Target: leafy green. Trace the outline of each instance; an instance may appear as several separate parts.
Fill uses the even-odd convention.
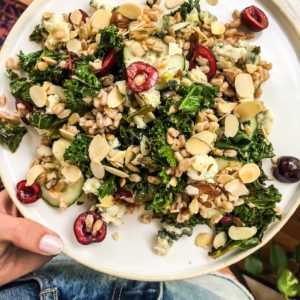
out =
[[[55,116],[53,115],[47,114],[43,111],[34,111],[30,113],[29,117],[29,121],[30,125],[40,129],[54,129],[59,127],[66,122],[66,119],[59,119]]]
[[[216,146],[217,147],[221,149],[230,149],[242,152],[247,151],[248,151],[252,142],[250,137],[246,134],[246,132],[240,129],[239,129],[237,133],[234,137],[230,138],[226,138],[224,137],[221,141],[217,141]]]
[[[22,68],[27,72],[30,80],[34,83],[38,83],[42,84],[45,81],[49,81],[53,83],[58,84],[68,76],[67,71],[59,66],[59,63],[62,59],[63,53],[56,51],[45,50],[41,50],[31,53],[25,54],[20,50],[19,56],[21,63]],[[42,57],[49,57],[55,59],[58,63],[54,66],[47,65],[49,66],[43,71],[37,70],[36,66],[38,62],[42,61]]]
[[[15,124],[2,120],[0,120],[0,144],[5,145],[11,150],[9,151],[15,152],[19,146],[22,140],[24,135],[27,133],[27,129],[25,127]]]
[[[279,274],[287,267],[287,256],[285,252],[281,246],[275,243],[273,243],[271,248],[270,257],[270,263],[273,269]]]
[[[76,76],[78,76],[83,83],[90,88],[96,91],[101,89],[101,84],[96,75],[90,72],[89,69],[89,65],[87,60],[82,60],[84,61],[78,61],[76,65],[75,72]]]
[[[193,116],[200,110],[213,107],[214,101],[214,99],[217,95],[218,88],[201,85],[194,85],[189,89],[188,94],[182,99],[180,104],[178,108],[179,110],[184,112],[188,115]],[[186,90],[183,91],[186,92]]]
[[[67,79],[69,80],[65,80],[63,87],[64,87],[64,91],[66,98],[66,106],[74,112],[76,112],[80,114],[83,114],[91,109],[92,105],[92,104],[85,101],[83,100],[94,95],[94,90],[79,81],[75,79]]]
[[[255,256],[253,255],[249,256],[245,259],[245,270],[251,274],[255,276],[259,276],[262,273],[263,269],[263,264],[261,260]]]
[[[101,36],[99,46],[100,49],[107,48],[122,48],[124,44],[124,40],[122,36],[118,34],[118,30],[119,31],[117,27],[113,25],[110,26],[105,28],[101,30],[100,31]]]
[[[153,125],[150,129],[149,133],[150,147],[152,158],[157,161],[164,165],[169,165],[174,168],[177,164],[176,160],[174,156],[174,153],[170,146],[170,145],[167,144],[166,139],[167,128],[166,127],[161,119],[155,119]]]
[[[8,75],[10,80],[10,85],[11,93],[15,98],[19,99],[32,103],[32,101],[29,94],[29,90],[32,85],[32,84],[27,78],[19,76],[19,75],[11,71],[8,71]]]
[[[106,176],[103,183],[98,190],[99,194],[99,197],[102,198],[106,196],[107,195],[113,195],[117,190],[117,186],[115,181],[116,177],[113,175],[109,175],[107,178]]]
[[[91,171],[90,170],[90,164],[89,151],[89,146],[92,140],[89,136],[88,136],[84,134],[80,133],[76,135],[76,136],[69,147],[65,150],[64,157],[65,160],[71,162],[69,163],[76,164],[82,171],[82,172],[88,176],[90,176]]]
[[[159,175],[161,179],[163,184],[167,185],[169,182],[171,178],[168,174],[167,176],[166,169],[167,171],[166,167],[162,167],[161,172],[160,170]]]
[[[159,31],[158,35],[160,38],[164,38],[164,36],[168,35],[168,30],[170,26],[170,19],[169,15],[163,15],[162,20],[162,24]]]
[[[122,146],[126,148],[132,145],[139,145],[143,135],[144,134],[144,130],[138,129],[138,128],[134,126],[130,126],[127,122],[123,120],[118,127],[114,134],[119,140]]]
[[[298,279],[297,279],[289,269],[285,269],[277,280],[277,287],[280,292],[285,296],[285,299],[288,299],[288,297],[292,297],[299,296],[300,294],[300,287]]]
[[[173,195],[171,191],[162,191],[157,193],[156,193],[152,202],[150,206],[150,208],[154,210],[156,214],[157,213],[161,213],[172,203],[174,195]]]
[[[183,20],[186,20],[187,15],[194,9],[192,8],[196,8],[199,13],[200,11],[200,0],[189,0],[188,2],[184,2],[180,7],[180,8],[172,13],[172,15],[179,11]]]
[[[39,24],[40,25],[36,25],[33,31],[30,35],[29,37],[30,41],[34,41],[38,43],[40,43],[43,39],[43,34],[46,33],[43,27]]]
[[[129,122],[131,122],[134,117],[137,116],[141,115],[145,115],[150,112],[152,112],[155,108],[153,106],[149,105],[146,105],[137,110],[132,113],[126,117],[123,118]]]

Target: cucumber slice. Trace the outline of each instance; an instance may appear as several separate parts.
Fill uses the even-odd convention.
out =
[[[218,165],[219,171],[220,171],[226,168],[226,167],[230,167],[238,163],[242,163],[240,161],[234,160],[230,160],[222,158],[215,158],[216,161]]]
[[[65,189],[60,192],[56,192],[50,191],[43,186],[41,187],[42,193],[42,198],[49,204],[54,207],[65,208],[73,204],[79,197],[81,195],[84,182],[84,178],[80,178],[77,182],[68,185]]]

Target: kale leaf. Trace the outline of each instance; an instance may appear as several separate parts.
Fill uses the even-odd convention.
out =
[[[107,195],[114,195],[114,194],[117,190],[117,186],[115,181],[116,177],[113,175],[109,175],[109,176],[104,178],[104,182],[103,183],[98,190],[99,196],[101,198],[105,197]]]
[[[32,84],[27,78],[19,76],[19,75],[11,71],[8,71],[8,77],[9,75],[11,93],[15,98],[20,99],[24,101],[26,101],[32,104],[33,103],[29,94],[29,90],[32,85]]]
[[[167,128],[164,124],[163,120],[159,119],[155,119],[153,124],[149,131],[150,148],[151,152],[152,158],[163,165],[168,165],[174,168],[177,164],[172,148],[167,144],[166,139]]]
[[[30,35],[29,37],[30,41],[34,41],[38,43],[42,42],[42,41],[44,38],[44,36],[42,35],[46,34],[46,33],[43,27],[39,24],[40,25],[36,25],[33,31]]]
[[[130,126],[130,124],[123,120],[118,127],[114,134],[117,137],[121,144],[121,147],[124,147],[124,149],[132,145],[139,145],[141,141],[145,131],[138,128],[134,126]]]
[[[0,120],[0,144],[5,145],[11,150],[9,151],[15,152],[19,146],[22,140],[24,135],[27,133],[27,129],[25,127],[15,124],[2,120]]]
[[[184,2],[180,7],[179,9],[173,12],[172,11],[172,15],[176,15],[174,14],[179,11],[181,16],[183,20],[186,20],[187,15],[188,15],[195,7],[197,11],[200,12],[200,0],[189,0],[188,2]]]
[[[79,61],[77,62],[75,72],[76,76],[78,76],[82,82],[90,88],[96,91],[101,89],[101,84],[96,75],[90,72],[89,69],[89,65],[88,61],[84,60],[83,61]]]
[[[69,80],[65,80],[63,87],[64,87],[64,91],[66,98],[66,106],[74,112],[76,112],[80,114],[83,114],[91,109],[92,105],[92,104],[85,101],[83,100],[88,97],[92,97],[94,95],[95,91],[89,87],[79,81],[75,79],[67,79]]]
[[[89,177],[91,175],[90,166],[89,150],[89,146],[92,140],[89,136],[88,136],[84,134],[80,133],[76,135],[76,136],[69,147],[65,150],[64,157],[65,160],[71,162],[69,163],[75,164],[80,168],[85,175]]]
[[[29,117],[29,121],[30,125],[40,129],[55,129],[59,127],[66,122],[66,119],[59,119],[53,115],[47,114],[43,111],[34,111],[30,113]]]
[[[122,48],[124,44],[124,40],[123,37],[118,34],[119,29],[116,26],[112,25],[110,26],[105,28],[101,30],[100,31],[101,38],[100,39],[99,48],[101,49],[106,48]]]
[[[195,116],[196,113],[200,110],[213,107],[214,102],[214,98],[217,96],[218,88],[214,87],[211,87],[203,85],[194,85],[188,89],[184,89],[178,90],[186,94],[184,98],[181,101],[178,107],[179,110],[184,112],[188,115],[191,116]],[[188,92],[187,94],[185,93]]]

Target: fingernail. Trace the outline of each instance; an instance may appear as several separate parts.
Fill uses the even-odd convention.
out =
[[[54,255],[59,254],[62,250],[64,245],[62,240],[58,237],[53,235],[47,234],[45,235],[44,235],[40,241],[39,246],[39,247],[41,251],[50,255]]]

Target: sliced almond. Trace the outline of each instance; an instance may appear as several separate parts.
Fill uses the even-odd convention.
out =
[[[234,180],[235,178],[232,176],[227,174],[223,174],[219,176],[217,180],[220,184],[227,184],[229,182]]]
[[[77,166],[73,165],[64,165],[61,170],[61,174],[65,177],[68,182],[73,183],[77,182],[82,176],[82,172],[81,171]]]
[[[131,44],[130,42],[129,48],[132,54],[137,57],[141,57],[145,55],[146,52],[145,51],[141,44],[138,42],[132,42]]]
[[[103,166],[100,161],[94,159],[94,160],[91,161],[90,165],[91,171],[94,176],[95,177],[99,179],[102,179],[104,177],[105,173],[104,167]]]
[[[211,151],[211,147],[205,142],[197,138],[193,138],[193,137],[186,142],[185,147],[188,152],[193,155],[202,155],[207,154]]]
[[[112,174],[122,178],[129,178],[129,175],[126,173],[122,171],[121,171],[118,169],[108,166],[104,166],[105,171],[106,171]]]
[[[66,43],[66,46],[69,52],[72,52],[77,53],[81,51],[82,49],[82,45],[81,41],[75,38],[71,39]]]
[[[123,81],[119,81],[115,82],[116,85],[119,91],[122,95],[127,95],[128,91],[127,90],[127,85],[125,80],[121,80]]]
[[[238,95],[242,98],[249,98],[253,97],[254,91],[254,86],[253,81],[251,75],[246,73],[241,73],[243,74],[238,74],[235,78],[235,88]]]
[[[243,183],[251,183],[253,182],[260,176],[261,172],[259,166],[254,163],[248,163],[250,164],[246,164],[239,170],[239,174],[238,172],[240,178]]]
[[[230,114],[226,116],[224,123],[225,123],[224,134],[227,138],[232,137],[233,137],[237,134],[239,127],[239,122],[238,118],[234,115],[232,114]]]
[[[143,135],[141,142],[141,151],[142,155],[146,156],[150,153],[149,144],[149,140],[147,136]]]
[[[238,196],[239,197],[244,195],[248,195],[249,193],[249,191],[245,185],[238,179],[234,179],[225,185],[225,190],[229,192],[234,196]]]
[[[165,1],[165,5],[168,9],[172,9],[181,5],[186,1],[184,0],[167,0]]]
[[[78,10],[76,10],[74,11],[70,14],[70,20],[72,23],[73,24],[78,26],[78,24],[79,26],[82,20],[82,13]]]
[[[52,156],[53,154],[51,148],[44,145],[39,145],[41,146],[37,147],[36,151],[39,157],[43,157]]]
[[[47,97],[47,93],[45,91],[41,86],[35,85],[36,86],[32,86],[29,90],[30,97],[32,101],[33,101],[36,106],[40,108],[45,106],[46,104]]]
[[[237,103],[233,102],[229,102],[225,103],[220,103],[217,105],[217,109],[218,113],[224,115],[222,114],[227,114],[232,112],[237,105]]]
[[[117,87],[114,87],[108,95],[107,102],[108,107],[112,108],[116,108],[117,107],[124,102],[124,98]]]
[[[65,150],[70,146],[71,142],[63,138],[61,138],[53,143],[52,150],[54,156],[58,161],[63,162],[64,160],[64,156]]]
[[[46,83],[45,87],[43,84],[43,89],[45,89],[47,87],[46,93],[47,91],[47,95],[56,95],[60,97],[61,99],[65,99],[66,98],[64,93],[64,89],[60,86],[55,85],[51,83],[49,83],[48,88]]]
[[[207,0],[207,3],[214,6],[217,5],[219,0]]]
[[[214,238],[213,243],[213,247],[216,249],[218,249],[222,247],[226,244],[227,240],[227,236],[225,232],[219,232]]]
[[[245,122],[250,120],[256,116],[257,114],[263,110],[263,106],[261,102],[257,100],[253,101],[250,101],[241,103],[235,108],[234,112],[239,118],[241,122]]]
[[[93,139],[89,147],[89,156],[91,160],[97,159],[95,160],[101,161],[106,157],[110,150],[110,147],[107,142],[102,136],[98,135],[96,135]]]
[[[70,132],[62,128],[60,128],[59,131],[60,135],[66,139],[71,141],[75,138],[76,134],[72,132]]]
[[[136,20],[137,18],[143,14],[143,9],[141,5],[134,3],[125,3],[121,5],[120,6],[117,11],[123,15],[125,17],[132,20]]]
[[[35,181],[45,170],[43,166],[39,165],[35,165],[28,171],[27,178],[26,186],[31,186]]]
[[[200,132],[192,136],[192,138],[196,138],[199,139],[204,142],[208,144],[208,145],[212,145],[215,142],[216,138],[216,134],[209,131],[204,131]]]
[[[103,29],[109,26],[112,15],[112,13],[108,10],[103,9],[99,9],[99,10],[95,12],[91,18],[90,23],[93,29],[98,30]]]
[[[218,21],[214,21],[211,25],[211,31],[213,35],[221,35],[225,32],[226,28],[224,24],[224,23]]]
[[[201,233],[197,235],[195,240],[195,244],[197,247],[201,247],[207,250],[208,250],[212,247],[211,246],[213,239],[212,235],[208,233]]]
[[[229,237],[233,240],[244,240],[249,238],[253,236],[257,233],[257,229],[255,226],[251,227],[242,227],[230,226],[228,233]]]
[[[191,214],[197,214],[199,211],[200,206],[199,202],[197,198],[195,198],[190,202],[189,206],[189,210]],[[194,188],[196,189],[195,186]]]

